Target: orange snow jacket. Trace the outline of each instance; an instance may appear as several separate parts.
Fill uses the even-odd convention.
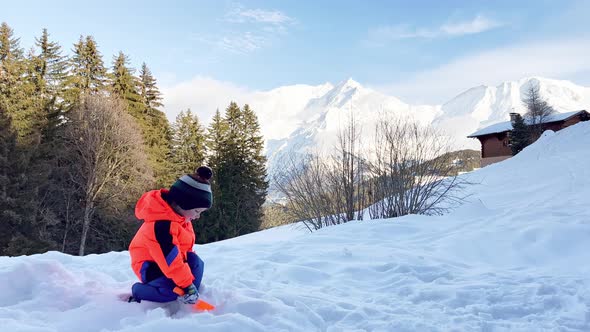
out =
[[[184,217],[177,214],[165,200],[168,189],[148,191],[140,198],[136,205],[135,212],[137,218],[144,221],[130,244],[129,250],[133,271],[142,282],[148,282],[163,275],[173,280],[176,285],[182,288],[186,288],[193,282],[194,278],[190,268],[186,261],[188,252],[192,252],[195,241],[195,234],[191,222],[186,222]]]

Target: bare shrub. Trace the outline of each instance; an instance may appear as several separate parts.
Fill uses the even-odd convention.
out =
[[[462,201],[461,190],[465,183],[464,179],[457,177],[452,160],[441,156],[450,155],[452,144],[449,138],[430,126],[423,126],[414,121],[403,119],[383,119],[377,124],[373,155],[370,168],[372,177],[370,184],[370,199],[373,203],[368,209],[371,218],[388,218],[412,214],[442,214],[449,208]]]

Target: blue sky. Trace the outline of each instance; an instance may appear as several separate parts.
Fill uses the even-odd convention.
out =
[[[480,84],[493,84],[532,75],[571,80],[579,84],[590,85],[590,27],[587,23],[590,1],[418,1],[330,1],[138,1],[31,1],[21,0],[2,5],[0,19],[12,26],[23,47],[29,48],[44,27],[68,52],[81,33],[94,35],[107,63],[120,50],[129,55],[136,69],[144,61],[151,67],[162,86],[171,89],[180,84],[202,84],[210,82],[242,91],[266,90],[285,85],[335,83],[351,77],[363,84],[413,103],[441,103],[470,87]]]

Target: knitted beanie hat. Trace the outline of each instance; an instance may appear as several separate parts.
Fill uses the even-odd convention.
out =
[[[168,194],[168,198],[177,204],[184,210],[189,210],[197,208],[211,208],[213,199],[212,195],[211,186],[209,181],[212,175],[212,170],[206,166],[202,166],[197,169],[195,173],[191,175],[185,175],[178,179],[171,187]]]

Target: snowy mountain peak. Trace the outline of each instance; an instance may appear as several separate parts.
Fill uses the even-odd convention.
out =
[[[336,87],[341,90],[359,89],[362,88],[362,85],[358,82],[351,78],[348,78],[348,79],[339,83]]]
[[[289,99],[289,118],[276,102],[268,105],[268,117],[260,120],[262,127],[275,134],[272,138],[265,134],[266,139],[275,139],[267,144],[269,175],[281,168],[281,159],[288,156],[308,153],[321,145],[327,151],[334,145],[338,129],[345,123],[347,112],[353,111],[363,130],[363,141],[370,142],[374,131],[372,129],[382,114],[404,117],[408,116],[424,124],[432,124],[453,138],[457,149],[480,149],[478,140],[465,138],[470,134],[479,129],[492,124],[509,120],[509,112],[525,113],[525,109],[522,100],[531,84],[538,85],[542,96],[559,112],[567,112],[590,108],[590,88],[577,85],[572,82],[533,76],[513,81],[507,81],[494,86],[482,85],[471,88],[451,99],[442,105],[409,105],[396,98],[365,87],[351,78],[334,85],[327,83],[320,86],[306,86],[295,89],[300,93]],[[281,117],[275,116],[280,108]]]
[[[350,78],[338,84],[315,103],[315,106],[324,107],[329,107],[340,108],[350,103],[353,97],[360,92],[362,88],[361,84]]]

